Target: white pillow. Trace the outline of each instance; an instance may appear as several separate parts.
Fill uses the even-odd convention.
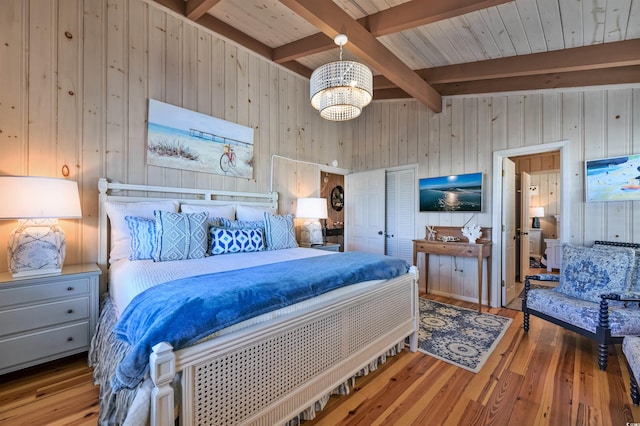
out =
[[[222,218],[230,220],[235,220],[236,210],[236,205],[229,205],[213,206],[209,205],[187,204],[181,204],[180,208],[181,212],[190,214],[202,212],[206,212],[208,215],[208,220],[210,225],[220,226],[220,223],[210,223],[217,218]]]
[[[131,250],[131,240],[128,226],[125,219],[126,216],[132,216],[150,219],[154,219],[154,210],[168,211],[174,213],[178,212],[179,202],[174,200],[168,200],[166,201],[134,202],[105,202],[104,207],[110,221],[111,239],[111,247],[109,263],[111,264],[121,259],[129,257]]]
[[[237,205],[236,216],[237,220],[245,222],[252,221],[263,221],[265,212],[273,215],[277,214],[277,209],[273,208],[265,207],[258,207],[241,205]]]

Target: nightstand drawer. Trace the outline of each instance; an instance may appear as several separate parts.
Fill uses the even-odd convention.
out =
[[[89,278],[70,279],[68,278],[59,281],[40,284],[30,284],[23,286],[18,285],[10,288],[0,289],[0,308],[13,305],[28,303],[32,303],[43,300],[64,297],[75,297],[89,292]]]
[[[0,339],[0,371],[6,368],[24,364],[28,364],[34,361],[45,358],[74,351],[78,352],[82,349],[88,347],[89,333],[89,321],[80,323],[56,328],[12,338],[4,339]]]
[[[0,311],[0,335],[5,335],[64,323],[89,318],[89,301],[88,296],[76,299],[66,300]]]

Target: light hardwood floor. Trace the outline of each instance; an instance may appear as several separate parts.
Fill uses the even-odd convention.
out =
[[[609,366],[606,372],[598,371],[596,359],[597,348],[594,342],[533,317],[530,332],[525,334],[522,328],[522,313],[510,309],[494,308],[489,312],[514,318],[513,323],[481,371],[475,374],[422,354],[404,351],[373,373],[357,380],[356,387],[349,396],[333,397],[326,408],[317,418],[305,425],[442,425],[624,425],[628,422],[640,422],[640,408],[632,405],[629,396],[629,377],[619,344],[610,349]],[[83,357],[75,357],[0,377],[0,424],[94,425],[98,410],[98,390],[91,383],[91,372]],[[474,309],[475,304],[431,295],[432,299]]]

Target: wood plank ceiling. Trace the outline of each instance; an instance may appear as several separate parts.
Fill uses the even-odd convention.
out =
[[[345,58],[366,63],[374,72],[374,100],[413,97],[438,113],[441,107],[441,96],[452,95],[634,83],[640,82],[640,0],[369,0],[154,0],[159,3],[205,27],[305,77],[309,77],[313,70],[324,63],[337,60],[339,54],[332,37],[341,32],[350,38],[345,48]]]

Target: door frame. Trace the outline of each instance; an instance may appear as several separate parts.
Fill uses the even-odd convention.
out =
[[[497,213],[502,211],[502,158],[508,157],[532,154],[536,154],[559,150],[560,154],[560,216],[565,225],[560,227],[560,243],[569,241],[570,230],[566,220],[571,214],[571,207],[569,193],[571,193],[570,182],[570,140],[562,140],[561,141],[497,151],[493,152],[492,213],[492,270],[501,272],[492,276],[492,299],[489,303],[491,307],[499,307],[502,303],[502,290],[501,286],[502,276],[502,215]]]

